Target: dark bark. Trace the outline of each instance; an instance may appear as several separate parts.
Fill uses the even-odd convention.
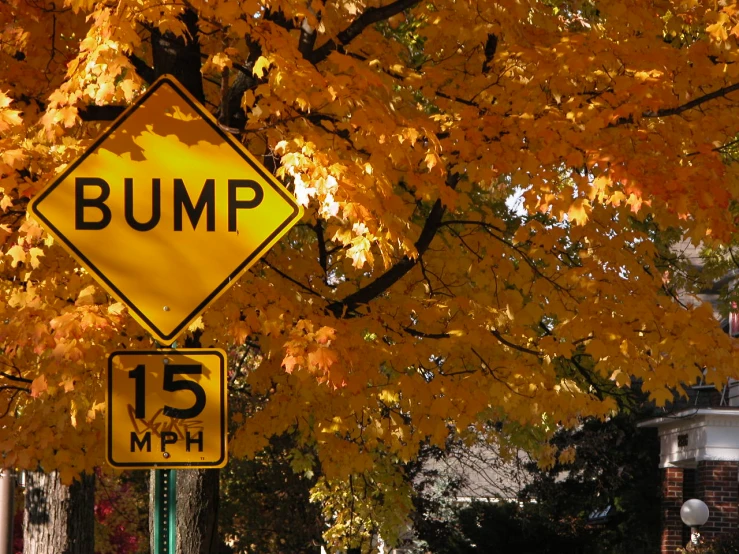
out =
[[[176,470],[176,519],[177,537],[176,554],[215,554],[229,552],[218,536],[217,527],[219,500],[219,485],[220,469],[209,469],[205,470]],[[151,542],[150,543],[151,551],[155,553],[153,519],[154,509],[155,471],[150,471],[150,509],[149,522]]]
[[[228,89],[225,100],[218,108],[217,118],[220,123],[231,131],[237,133],[243,130],[246,124],[246,115],[241,105],[244,94],[247,90],[255,88],[258,85],[259,81],[253,74],[254,65],[261,54],[261,48],[257,42],[247,39],[247,44],[249,51],[249,55],[243,66],[236,67],[238,71],[233,82]]]
[[[488,73],[490,71],[492,62],[497,49],[498,41],[498,37],[494,34],[489,34],[484,48],[485,60],[482,68],[484,73]]]
[[[24,515],[24,552],[36,554],[94,554],[94,500],[95,480],[94,475],[82,475],[69,487],[62,485],[58,473],[45,474],[40,472],[26,472],[25,508]]]
[[[254,61],[248,61],[242,71],[237,72],[233,83],[230,87],[226,96],[226,102],[220,106],[217,115],[218,121],[230,129],[240,132],[246,126],[246,115],[241,106],[241,101],[246,90],[253,88],[257,85],[258,81],[250,72],[254,65]]]
[[[307,18],[303,20],[301,27],[301,33],[300,35],[298,49],[304,58],[308,59],[312,53],[314,48],[317,36],[315,28],[309,24]]]
[[[144,60],[133,54],[128,54],[127,57],[131,63],[134,68],[136,72],[143,80],[149,84],[152,84],[156,78],[156,74],[154,68],[150,67]]]
[[[177,554],[215,554],[221,550],[217,527],[219,500],[219,479],[220,471],[216,469],[184,470],[177,472]]]
[[[90,105],[79,110],[79,116],[84,121],[113,121],[125,110],[126,106],[112,105],[96,106],[98,105]]]
[[[201,55],[198,37],[198,15],[193,11],[188,9],[180,17],[187,27],[188,37],[177,37],[171,33],[162,33],[154,27],[151,34],[154,69],[154,76],[158,77],[164,74],[172,75],[197,99],[202,102],[205,100],[201,70]]]

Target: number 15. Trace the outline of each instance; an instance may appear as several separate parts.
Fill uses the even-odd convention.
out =
[[[175,375],[202,375],[202,365],[173,365],[169,364],[164,369],[164,375],[163,390],[169,392],[175,392],[183,390],[191,391],[195,397],[195,403],[187,409],[175,408],[165,405],[163,414],[173,418],[186,419],[197,417],[204,409],[206,404],[206,393],[199,383],[189,380],[175,380]],[[146,401],[145,364],[138,364],[136,368],[128,372],[129,378],[135,379],[135,418],[140,419],[145,419]]]

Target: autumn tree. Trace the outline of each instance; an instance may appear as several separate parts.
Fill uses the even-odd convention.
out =
[[[153,343],[117,300],[108,296],[26,213],[27,202],[162,73],[172,74],[214,113],[222,127],[258,155],[306,208],[305,219],[191,328],[202,346],[246,345],[259,364],[234,373],[231,394],[249,396],[260,409],[232,414],[231,456],[249,458],[285,432],[296,438],[294,469],[319,474],[312,493],[331,525],[325,537],[337,544],[366,545],[376,532],[392,542],[411,507],[403,467],[423,445],[443,446],[448,436],[531,446],[545,465],[556,453],[544,440],[584,416],[609,417],[623,400],[622,388],[636,378],[659,404],[672,397],[669,388],[705,372],[707,382],[720,384],[737,371],[738,357],[707,306],[675,300],[673,268],[659,254],[654,232],[665,232],[716,249],[733,241],[739,185],[731,154],[739,128],[739,15],[734,4],[703,0],[421,1],[187,0],[180,1],[10,0],[0,3],[0,173],[2,228],[0,343],[2,371],[0,445],[6,466],[57,469],[65,482],[102,462],[103,360],[113,349],[151,348]]]

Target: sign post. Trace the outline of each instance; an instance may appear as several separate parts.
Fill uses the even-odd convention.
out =
[[[154,518],[154,534],[155,554],[175,554],[176,550],[176,479],[175,470],[169,469],[159,469],[154,472],[155,476],[155,495],[153,520]]]
[[[0,472],[0,554],[11,554],[14,552],[13,545],[13,527],[15,511],[14,508],[15,484],[16,481],[13,469],[5,469]]]

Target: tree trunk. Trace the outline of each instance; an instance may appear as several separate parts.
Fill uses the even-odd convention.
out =
[[[162,33],[154,27],[151,34],[152,52],[155,76],[166,74],[171,74],[197,99],[202,102],[205,98],[203,88],[202,75],[200,71],[201,64],[200,47],[198,37],[198,16],[193,10],[187,9],[180,17],[187,29],[189,37],[177,37],[170,32]]]
[[[219,481],[220,469],[208,469],[206,470],[188,470],[178,471],[177,482],[177,515],[178,523],[177,538],[178,542],[177,554],[216,554],[220,549],[217,525],[219,498]]]
[[[28,554],[94,554],[94,500],[95,480],[94,475],[83,474],[69,487],[62,485],[57,471],[50,474],[28,471],[26,477],[24,523],[24,552]]]
[[[205,470],[176,470],[176,511],[177,541],[176,554],[216,554],[223,551],[223,545],[218,536],[217,525],[219,498],[219,479],[220,471],[215,468]],[[150,519],[151,551],[157,554],[154,542],[153,513],[154,509],[155,471],[150,471]]]

